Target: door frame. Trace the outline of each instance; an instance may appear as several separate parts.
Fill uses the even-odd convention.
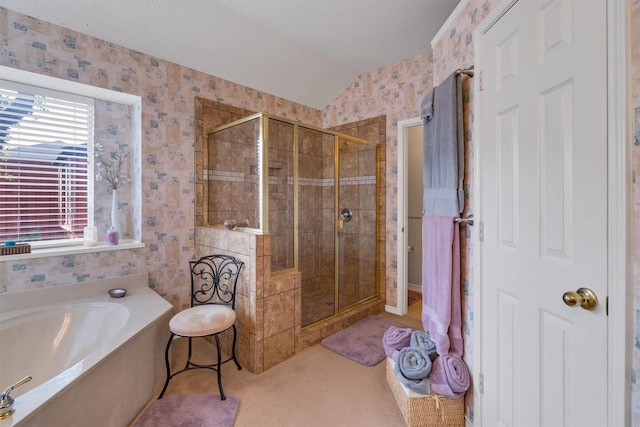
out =
[[[628,91],[628,34],[628,2],[609,0],[607,4],[607,142],[608,163],[607,258],[608,302],[607,353],[608,393],[607,406],[609,426],[631,425],[631,386],[633,281],[632,277],[633,255],[633,237],[628,235],[632,230],[633,213],[632,206],[633,202],[630,147],[631,135],[630,105]],[[474,355],[474,394],[474,414],[481,427],[482,413],[482,362],[481,358],[483,342],[481,333],[482,317],[482,299],[480,233],[476,232],[473,238],[473,244],[475,249],[473,281],[474,285],[473,300],[477,323],[473,326]],[[477,67],[482,57],[481,42],[482,36],[517,0],[508,0],[501,3],[480,23],[474,32],[474,58],[477,80],[474,86],[474,100],[479,100],[482,95],[482,69]],[[474,194],[480,194],[480,171],[481,147],[480,124],[483,119],[481,111],[476,110],[474,116]],[[482,199],[474,198],[476,222],[482,228]]]
[[[396,297],[397,299],[395,307],[387,305],[384,309],[388,312],[399,315],[406,315],[408,311],[408,306],[407,302],[408,294],[408,263],[406,230],[408,226],[407,215],[408,217],[408,201],[407,197],[408,181],[408,128],[415,126],[422,125],[424,121],[419,117],[398,121],[397,125],[398,129],[398,156],[397,209],[397,266]]]

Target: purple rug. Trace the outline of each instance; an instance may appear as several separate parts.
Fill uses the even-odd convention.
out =
[[[200,426],[215,427],[232,427],[239,407],[239,399],[234,396],[228,396],[223,402],[218,395],[190,394],[188,395],[168,395],[148,405],[131,425],[131,427],[196,427]]]
[[[383,346],[383,337],[388,328],[392,326],[398,326],[407,327],[400,323],[394,322],[378,316],[369,316],[353,325],[322,340],[321,344],[325,347],[339,354],[365,366],[374,366],[386,358]]]

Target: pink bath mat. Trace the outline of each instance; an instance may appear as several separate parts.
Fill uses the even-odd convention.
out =
[[[131,425],[131,427],[194,427],[198,426],[217,427],[232,427],[239,407],[239,399],[234,396],[228,396],[223,402],[218,395],[194,394],[187,395],[168,395],[149,404]]]
[[[323,346],[339,354],[365,366],[373,366],[384,360],[386,356],[384,351],[383,342],[384,333],[392,326],[401,327],[407,326],[386,319],[378,316],[370,316],[330,336],[320,342]]]

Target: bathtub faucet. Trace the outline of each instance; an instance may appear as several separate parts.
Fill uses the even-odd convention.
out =
[[[32,379],[32,376],[28,376],[14,384],[6,388],[0,395],[0,420],[4,419],[11,416],[14,412],[13,408],[14,400],[13,398],[9,396],[10,392],[15,388],[19,386],[24,384]]]

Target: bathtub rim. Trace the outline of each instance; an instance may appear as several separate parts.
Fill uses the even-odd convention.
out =
[[[0,317],[11,317],[18,312],[22,314],[62,305],[98,301],[108,302],[125,305],[130,313],[129,321],[116,336],[104,342],[99,349],[55,377],[49,379],[39,386],[16,398],[14,406],[15,412],[12,416],[3,420],[2,427],[9,427],[21,424],[34,416],[37,410],[51,403],[75,383],[102,363],[110,354],[114,353],[124,346],[136,336],[152,326],[156,322],[160,320],[172,310],[172,306],[163,298],[148,286],[148,272],[96,281],[0,294]],[[111,298],[106,292],[113,287],[123,287],[129,289],[125,298]],[[71,370],[78,371],[72,378],[61,384],[55,380]]]

